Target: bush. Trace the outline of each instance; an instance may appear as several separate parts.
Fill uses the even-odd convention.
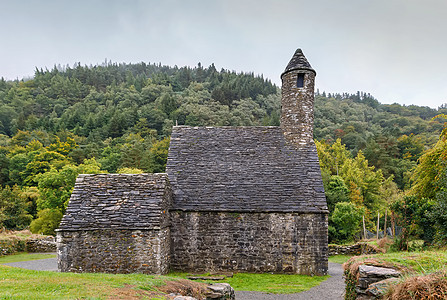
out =
[[[0,187],[0,226],[9,229],[22,229],[28,226],[32,220],[32,216],[28,213],[27,209],[29,208],[31,203],[29,203],[27,197],[24,196],[22,192],[18,186],[14,186],[13,189],[8,186],[2,189]]]
[[[354,204],[349,202],[340,202],[335,205],[334,212],[330,218],[331,224],[329,228],[329,232],[334,240],[342,241],[352,241],[356,233],[360,231],[361,227],[362,216],[364,212],[364,208],[358,207]]]
[[[144,173],[143,170],[137,168],[133,168],[126,167],[122,168],[119,168],[117,171],[117,173],[122,174],[140,174]]]
[[[430,199],[420,198],[413,196],[405,196],[394,202],[391,207],[393,211],[398,217],[398,224],[403,227],[403,231],[401,235],[401,241],[402,247],[398,247],[402,249],[408,246],[405,245],[410,239],[423,239],[426,243],[430,244],[433,240],[435,234],[435,230],[434,226],[436,218],[430,215],[434,210],[434,203]]]
[[[59,210],[55,209],[42,209],[38,214],[38,218],[31,222],[30,229],[32,233],[37,233],[47,235],[55,235],[55,229],[57,229],[63,216],[63,215]]]
[[[425,212],[426,217],[434,221],[434,227],[436,231],[434,236],[434,240],[438,245],[445,246],[447,243],[447,189],[444,187],[436,194],[436,199],[432,210]],[[442,179],[442,185],[447,186],[447,180],[445,174]]]

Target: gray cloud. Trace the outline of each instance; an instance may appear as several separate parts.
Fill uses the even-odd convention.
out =
[[[2,44],[0,48],[0,75],[10,79],[32,75],[35,67],[51,67],[55,64],[72,64],[79,61],[83,64],[100,63],[106,58],[119,62],[160,62],[171,65],[195,65],[199,62],[238,71],[253,71],[266,77],[279,84],[279,76],[296,48],[301,47],[317,72],[317,87],[328,92],[354,92],[361,90],[375,95],[381,102],[425,105],[436,107],[447,101],[447,61],[444,56],[447,51],[447,41],[444,37],[447,20],[443,15],[447,9],[447,2],[443,0],[352,0],[324,1],[280,0],[276,1],[254,0],[137,1],[83,0],[10,1],[0,0],[0,25],[3,29]]]

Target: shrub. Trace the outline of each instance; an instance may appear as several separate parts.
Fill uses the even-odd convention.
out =
[[[117,173],[122,174],[140,174],[144,173],[143,170],[137,168],[133,168],[126,167],[122,168],[119,168],[117,171]]]
[[[335,205],[334,211],[331,217],[330,216],[332,227],[328,229],[335,239],[339,241],[349,241],[353,239],[356,233],[360,231],[362,218],[364,211],[363,207],[358,207],[354,204],[349,202],[340,202]]]
[[[31,223],[32,217],[27,210],[30,205],[27,198],[23,194],[19,187],[15,186],[11,188],[8,186],[2,189],[0,187],[0,226],[9,229],[22,229],[26,227]]]
[[[47,235],[55,235],[55,229],[57,229],[61,220],[63,216],[59,210],[55,209],[42,209],[38,214],[38,218],[31,222],[30,229],[32,233],[37,233]]]

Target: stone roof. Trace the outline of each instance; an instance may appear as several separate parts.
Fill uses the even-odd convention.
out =
[[[173,210],[255,212],[320,212],[327,213],[327,207],[316,148],[314,144],[298,149],[286,142],[280,127],[197,127],[175,126],[172,133],[167,166],[167,171],[173,191]]]
[[[58,230],[119,229],[152,229],[168,226],[165,216],[170,206],[171,194],[167,174],[82,174],[78,177],[66,211]]]
[[[306,70],[313,71],[316,75],[316,72],[311,66],[309,62],[308,62],[301,49],[297,49],[282,75],[281,74],[281,78],[284,74],[294,70]]]

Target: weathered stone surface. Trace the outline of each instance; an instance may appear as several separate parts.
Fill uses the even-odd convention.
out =
[[[359,267],[359,271],[360,277],[373,277],[382,278],[397,277],[401,275],[402,274],[398,271],[390,268],[379,267],[367,265],[360,265]]]
[[[169,226],[168,210],[171,205],[171,192],[167,174],[81,174],[77,178],[74,190],[70,198],[69,204],[58,230],[89,230],[117,228],[115,229],[149,229],[160,228]]]
[[[379,298],[385,294],[389,286],[394,284],[398,282],[399,280],[398,278],[394,277],[379,281],[375,283],[370,284],[367,290],[366,289],[366,293],[376,298]]]
[[[281,121],[281,127],[284,133],[285,138],[295,147],[301,148],[313,143],[313,130],[314,108],[314,89],[316,72],[312,68],[300,49],[298,49],[287,66],[285,72],[281,75],[282,83]],[[304,74],[304,86],[300,88],[297,84],[299,74]]]
[[[132,273],[137,272],[149,274],[165,274],[169,271],[170,228],[164,228],[159,230],[144,230],[106,229],[75,231],[57,231],[58,258],[58,267],[61,272],[94,272],[117,273]]]
[[[372,254],[381,253],[383,252],[379,249],[372,246],[367,243],[357,243],[353,245],[337,245],[329,244],[328,247],[329,256],[338,255],[340,254],[345,255],[351,255]]]
[[[54,237],[52,236],[46,236],[48,237],[33,239],[27,239],[25,242],[25,251],[30,252],[56,252],[56,242]]]
[[[192,280],[209,280],[216,281],[223,280],[227,277],[223,276],[188,276],[187,279]]]
[[[359,274],[358,282],[356,288],[357,294],[362,295],[367,295],[363,297],[367,300],[369,296],[373,297],[374,295],[372,293],[379,289],[380,285],[375,289],[374,288],[369,292],[369,288],[374,284],[390,278],[395,278],[400,277],[401,273],[399,271],[389,268],[380,267],[365,265],[360,265],[358,270]],[[390,283],[390,280],[385,283]]]
[[[198,299],[193,297],[187,296],[177,296],[173,299],[176,300],[198,300]]]
[[[206,296],[206,300],[218,300],[235,299],[235,293],[233,288],[227,283],[217,283],[207,286],[208,290],[208,292],[204,295]]]
[[[171,232],[171,269],[197,272],[202,271],[230,271],[235,270],[249,272],[267,272],[311,274],[316,275],[326,274],[328,265],[327,258],[327,214],[273,213],[235,213],[213,212],[193,212],[171,211],[172,228],[177,228]]]
[[[166,174],[98,174],[94,175],[79,175],[65,215],[57,232],[58,267],[61,272],[89,272],[130,273],[134,272],[164,274],[169,270],[170,250],[170,225],[168,208],[171,206],[172,196],[169,183]]]
[[[177,126],[173,128],[167,165],[167,171],[174,195],[173,209],[189,211],[222,211],[245,212],[277,212],[328,213],[317,152],[313,140],[305,147],[298,149],[286,142],[280,127],[197,127]]]

